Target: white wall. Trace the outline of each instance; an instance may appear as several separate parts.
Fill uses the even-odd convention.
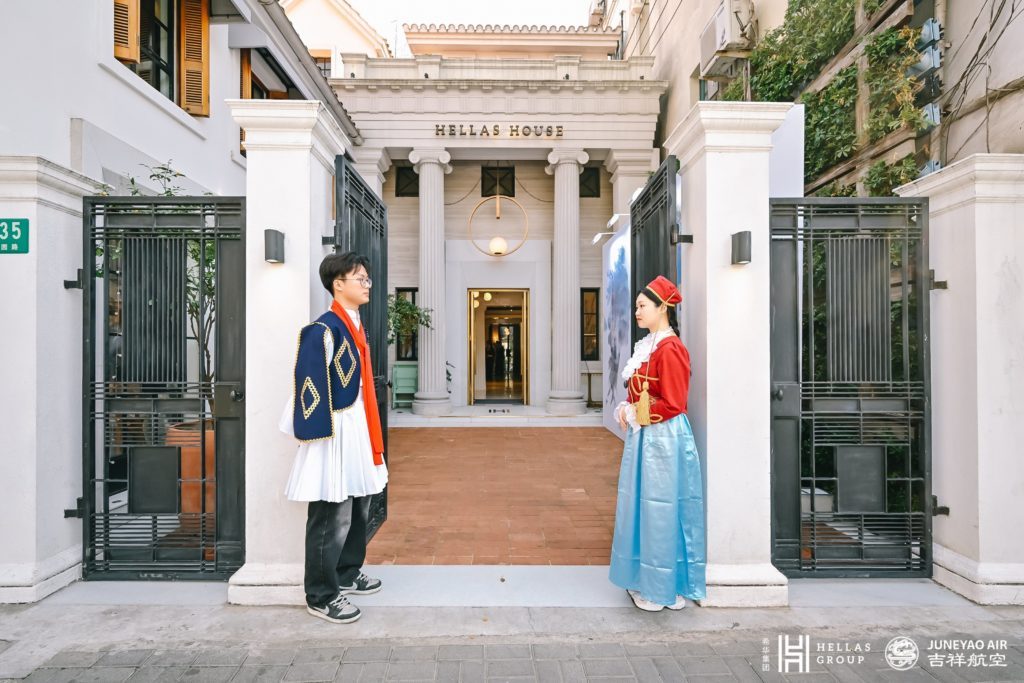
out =
[[[96,185],[85,178],[36,157],[0,157],[0,216],[29,219],[29,253],[0,255],[0,290],[8,294],[0,298],[0,315],[10,324],[0,339],[0,356],[9,360],[0,367],[0,430],[5,435],[0,463],[0,480],[8,484],[0,502],[0,602],[30,602],[41,598],[77,578],[82,555],[82,521],[64,518],[63,509],[75,507],[75,499],[81,495],[82,293],[62,287],[62,279],[75,280],[76,269],[82,266],[82,195],[95,193]]]
[[[294,0],[285,4],[288,17],[292,22],[303,41],[310,50],[329,50],[333,56],[340,51],[348,53],[362,53],[372,57],[386,57],[384,39],[378,35],[372,35],[370,26],[354,15],[356,11],[343,0]],[[345,15],[351,11],[353,15]]]
[[[1020,389],[1024,382],[1024,198],[1024,154],[973,155],[898,190],[902,196],[929,197],[929,265],[949,288],[930,292],[930,305],[932,491],[950,513],[933,519],[934,579],[975,601],[987,604],[1024,604],[1024,536],[1020,532],[1020,502],[1024,495],[1024,470],[1020,465],[1021,444],[1024,440],[1024,402]]]
[[[0,47],[0,80],[9,96],[16,94],[17,106],[5,106],[0,118],[0,153],[38,155],[92,177],[110,182],[117,176],[136,175],[148,185],[148,171],[142,166],[169,161],[189,179],[180,183],[188,190],[228,195],[244,193],[244,159],[238,155],[238,126],[232,121],[223,99],[239,95],[239,56],[228,48],[228,25],[211,25],[210,118],[192,117],[113,58],[112,38],[113,2],[63,2],[52,0],[0,4],[0,26],[47,27],[46,42],[41,46],[38,30],[5,31]]]

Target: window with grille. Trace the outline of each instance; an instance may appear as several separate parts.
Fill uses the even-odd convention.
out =
[[[499,194],[503,196],[511,197],[515,197],[515,170],[513,166],[501,167],[493,167],[484,166],[481,170],[481,197],[487,197]]]
[[[395,197],[419,197],[418,175],[413,167],[409,166],[397,166],[396,172]]]
[[[600,169],[597,167],[592,167],[588,166],[583,168],[580,178],[580,198],[600,198]]]
[[[592,361],[600,360],[598,335],[599,327],[599,288],[581,288],[581,360]]]
[[[396,342],[396,360],[403,361],[414,361],[418,360],[418,332],[414,332],[404,335],[398,335]],[[418,288],[396,288],[396,296],[403,298],[416,305]]]

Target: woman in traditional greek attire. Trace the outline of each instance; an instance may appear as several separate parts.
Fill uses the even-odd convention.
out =
[[[705,527],[701,465],[686,412],[690,373],[689,353],[675,331],[675,307],[683,300],[676,286],[660,275],[637,294],[635,315],[638,325],[650,333],[635,344],[634,352],[621,374],[628,387],[628,399],[617,407],[616,416],[626,435],[619,477],[615,525],[610,564],[610,581],[626,590],[636,606],[644,611],[681,610],[689,600],[705,598]]]

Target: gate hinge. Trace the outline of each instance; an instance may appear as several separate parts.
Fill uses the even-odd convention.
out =
[[[322,246],[337,246],[336,239],[335,235],[322,235]]]
[[[83,518],[85,513],[84,502],[84,498],[80,497],[76,499],[76,507],[74,508],[64,510],[64,518]]]
[[[939,281],[935,279],[935,273],[934,269],[929,271],[930,286],[930,290],[934,290],[938,289],[947,290],[948,288],[948,281],[943,280]]]
[[[77,278],[74,280],[64,280],[63,285],[65,289],[83,289],[84,285],[83,278],[83,269],[77,269]]]
[[[950,513],[949,506],[939,506],[936,494],[931,496],[932,502],[932,512],[933,516],[942,515],[948,516]]]
[[[672,245],[676,245],[681,243],[694,244],[694,237],[692,234],[672,233],[670,241]]]

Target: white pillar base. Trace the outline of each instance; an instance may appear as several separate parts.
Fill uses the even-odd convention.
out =
[[[703,607],[788,607],[788,579],[771,564],[745,564],[733,565],[709,564],[706,570],[707,597],[698,603]]]
[[[1024,605],[1024,564],[998,563],[982,563],[962,555],[933,542],[933,580],[940,584],[978,604],[991,605]]]
[[[548,413],[554,415],[565,416],[580,415],[586,413],[586,402],[579,397],[578,394],[571,393],[565,397],[557,396],[558,392],[551,392],[548,399],[546,407]]]
[[[267,564],[246,562],[229,580],[228,591],[228,600],[230,604],[259,606],[270,605],[285,605],[292,606],[305,604],[305,595],[303,583],[304,566],[300,563],[288,564]]]
[[[0,604],[11,604],[34,603],[81,579],[81,567],[82,547],[78,546],[37,564],[21,566],[17,565],[0,565]]]
[[[414,414],[432,416],[449,414],[452,409],[452,404],[450,398],[447,394],[442,395],[426,394],[416,393],[412,403],[412,410]]]

